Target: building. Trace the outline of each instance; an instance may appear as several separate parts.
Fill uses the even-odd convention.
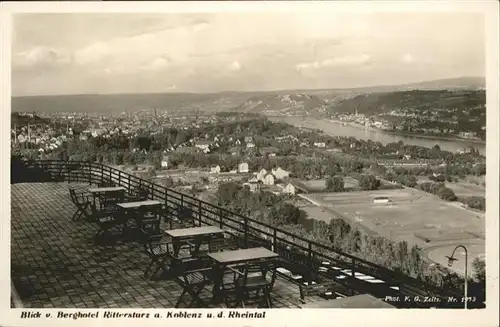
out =
[[[283,193],[293,195],[295,195],[297,191],[296,187],[291,183],[288,183],[283,189]]]
[[[250,179],[246,182],[242,184],[245,186],[248,186],[250,190],[250,191],[254,192],[259,190],[260,188],[261,183],[260,182],[256,177],[254,177]]]
[[[206,141],[200,141],[196,143],[195,146],[200,149],[204,151],[209,149],[211,143]]]
[[[256,177],[257,177],[258,180],[263,181],[265,176],[268,174],[267,170],[263,168],[264,169],[262,169],[258,172]]]
[[[269,173],[265,175],[262,181],[264,185],[274,185],[275,181],[273,174]]]
[[[168,167],[168,158],[167,156],[163,156],[161,163],[161,168],[167,169]]]
[[[279,167],[275,169],[272,169],[272,173],[276,178],[281,180],[289,176],[290,173],[287,171],[282,169],[282,168]]]
[[[216,174],[220,173],[221,169],[219,165],[214,165],[216,166],[211,166],[211,173],[218,173]]]
[[[380,196],[382,197],[375,197],[373,201],[374,204],[387,204],[391,202],[389,198],[385,196]]]
[[[249,172],[249,168],[248,163],[243,162],[238,165],[238,172],[241,173],[247,173]]]
[[[246,146],[248,148],[255,148],[255,144],[253,143],[247,143]]]
[[[325,148],[326,146],[325,142],[314,142],[314,146],[320,148]]]

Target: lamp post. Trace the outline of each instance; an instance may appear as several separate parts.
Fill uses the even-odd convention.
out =
[[[467,264],[468,256],[467,248],[466,247],[462,245],[457,245],[459,246],[456,246],[451,255],[452,256],[445,256],[448,260],[448,265],[450,268],[453,264],[453,262],[459,260],[453,256],[458,248],[462,248],[465,252],[465,272],[464,293],[464,305],[466,310],[467,308],[467,297],[468,291],[467,293],[468,280],[468,276],[467,272],[468,266]]]

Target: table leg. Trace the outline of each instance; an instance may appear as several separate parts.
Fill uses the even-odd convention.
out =
[[[222,266],[220,265],[216,265],[214,269],[214,285],[212,303],[217,304],[219,303],[223,300],[224,296],[223,291],[224,293],[223,284],[223,273],[224,271]]]

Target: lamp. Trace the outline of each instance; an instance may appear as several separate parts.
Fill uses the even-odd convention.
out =
[[[468,283],[467,268],[468,255],[467,248],[463,245],[457,245],[450,256],[445,256],[448,260],[448,267],[452,267],[453,263],[458,260],[458,259],[453,256],[458,248],[462,248],[465,252],[465,272],[464,291],[464,306],[466,310],[467,308],[467,304],[468,300],[467,296],[468,292],[467,293]]]

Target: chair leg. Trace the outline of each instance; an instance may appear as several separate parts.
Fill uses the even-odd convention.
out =
[[[186,292],[186,287],[181,294],[176,304],[175,303],[175,308],[179,308],[178,307],[182,301],[183,298],[187,291]]]

